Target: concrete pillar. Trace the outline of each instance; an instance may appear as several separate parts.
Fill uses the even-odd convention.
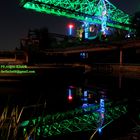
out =
[[[14,57],[15,61],[14,59],[15,63],[17,59],[17,55],[15,51],[15,59]]]
[[[27,52],[24,52],[25,56],[25,62],[28,63],[28,56]]]
[[[123,62],[122,58],[123,60],[123,55],[122,48],[120,48],[120,61],[119,74],[119,88],[123,87],[122,86],[122,79],[121,70],[121,66]]]
[[[120,64],[121,66],[123,62],[122,61],[122,57],[123,53],[121,48],[120,50]]]

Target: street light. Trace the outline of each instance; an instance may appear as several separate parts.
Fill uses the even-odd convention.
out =
[[[74,25],[73,24],[69,24],[68,26],[69,30],[69,34],[71,37],[72,33],[72,29],[74,28]]]

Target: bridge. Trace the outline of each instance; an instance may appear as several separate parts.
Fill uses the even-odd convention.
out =
[[[64,60],[68,58],[69,59],[73,60],[73,64],[72,62],[71,65],[73,67],[83,66],[87,72],[91,70],[99,71],[102,72],[106,72],[111,74],[118,75],[120,78],[122,75],[124,76],[132,78],[132,77],[138,79],[140,78],[140,71],[139,58],[140,44],[140,40],[134,39],[130,40],[126,40],[109,43],[102,42],[97,44],[90,44],[75,46],[74,47],[72,46],[67,48],[63,48],[49,49],[44,51],[44,52],[46,55],[47,56],[57,56],[57,58],[63,56]],[[126,53],[129,49],[129,52],[136,52],[132,55],[134,55],[137,62],[132,63],[130,62],[125,62],[126,60]],[[80,58],[80,53],[85,53],[85,56],[87,53],[87,56],[83,62]],[[106,58],[106,61],[98,62],[95,61],[101,61],[97,59],[101,57],[104,61]],[[113,62],[113,60],[114,56],[117,62]],[[108,54],[102,57],[102,54],[105,53]],[[113,58],[109,58],[108,55],[111,56],[109,55],[113,56]],[[96,56],[100,56],[95,60],[94,60]],[[131,55],[130,61],[131,60],[134,59]],[[91,61],[91,65],[90,63]]]
[[[35,10],[39,12],[44,12],[48,14],[53,14],[70,18],[74,18],[79,20],[88,22],[97,23],[103,25],[103,20],[100,19],[102,15],[104,5],[107,9],[108,15],[105,15],[108,17],[107,22],[107,26],[113,27],[125,30],[129,30],[129,16],[117,8],[107,0],[96,0],[92,1],[86,0],[81,1],[77,0],[76,1],[68,0],[61,1],[59,0],[20,0],[21,6],[25,8]],[[65,134],[74,132],[85,131],[94,131],[98,130],[99,126],[101,120],[99,110],[99,105],[98,105],[84,109],[79,108],[74,110],[62,113],[58,113],[51,115],[37,117],[33,119],[23,121],[19,123],[19,119],[17,120],[18,124],[14,125],[14,132],[17,132],[18,128],[23,130],[23,138],[27,139],[33,136],[31,135],[47,137],[51,136]],[[73,47],[64,49],[54,50],[46,50],[45,53],[48,54],[57,54],[61,53],[62,54],[66,54],[79,53],[84,51],[86,52],[107,51],[120,49],[120,64],[122,64],[122,53],[123,49],[131,48],[132,47],[136,47],[136,48],[140,46],[140,41],[133,41],[128,43],[122,42],[123,43],[106,44],[100,43],[102,44],[97,44],[93,47],[89,46],[85,46],[81,47],[81,46],[74,48]],[[127,105],[123,103],[118,104],[115,106],[111,106],[111,103],[106,104],[105,121],[102,127],[103,128],[105,127],[113,121],[123,115],[127,112]],[[12,126],[12,120],[8,123]],[[16,114],[16,110],[15,113]]]
[[[58,0],[19,0],[20,4],[20,6],[25,8],[34,10],[38,12],[60,16],[65,16],[63,17],[72,18],[81,21],[89,23],[93,23],[100,24],[102,25],[102,29],[105,30],[106,26],[111,26],[109,27],[117,28],[125,30],[130,30],[129,26],[130,22],[130,16],[119,9],[114,5],[107,0],[91,0],[93,1],[85,0],[75,0],[77,1],[69,0],[62,0],[64,1]]]
[[[29,9],[34,10],[38,12],[42,12],[48,14],[67,17],[68,18],[72,18],[83,22],[84,24],[85,37],[89,37],[85,34],[88,34],[89,25],[90,23],[97,24],[101,25],[101,30],[102,34],[104,34],[107,27],[107,26],[111,27],[128,31],[130,31],[130,16],[119,9],[114,5],[107,0],[91,0],[93,1],[85,0],[75,0],[77,1],[69,0],[62,0],[64,1],[58,0],[19,0],[19,2],[20,6],[26,9]],[[83,52],[89,53],[96,52],[102,52],[106,51],[119,50],[120,52],[120,64],[122,64],[122,60],[123,50],[129,48],[138,48],[140,44],[138,40],[133,40],[129,42],[127,42],[123,41],[118,43],[100,42],[102,43],[95,42],[94,41],[92,45],[86,44],[77,45],[76,47],[70,46],[72,47],[67,48],[59,49],[61,48],[49,49],[42,52],[46,54],[47,55],[60,55],[58,54],[65,55],[76,54]]]
[[[62,55],[66,57],[67,56],[71,56],[71,59],[75,54],[78,58],[80,53],[86,53],[87,55],[86,59],[90,58],[89,57],[89,53],[90,54],[94,53],[94,56],[97,52],[101,53],[99,52],[108,52],[117,51],[115,52],[119,51],[119,55],[118,53],[116,57],[118,57],[120,65],[124,64],[123,63],[123,52],[125,52],[125,50],[131,49],[135,49],[136,52],[139,51],[140,47],[140,40],[138,39],[139,40],[133,39],[135,40],[123,40],[123,41],[108,43],[110,42],[105,42],[89,44],[80,45],[76,47],[74,46],[73,48],[73,46],[66,48],[59,48],[51,49],[47,49],[44,51],[43,51],[46,55],[51,56],[55,55],[57,56]]]
[[[88,44],[83,44],[72,47],[74,46],[72,46],[64,48],[57,48],[51,49],[47,49],[44,51],[42,52],[45,52],[47,54],[70,54],[84,52],[95,52],[99,51],[101,52],[114,50],[118,50],[118,49],[122,50],[132,48],[136,48],[137,50],[140,46],[140,42],[139,38],[138,40],[133,39],[135,40],[131,39],[133,40],[128,40],[116,41],[109,43],[111,42],[105,42],[95,43],[93,42],[92,44],[86,43]]]

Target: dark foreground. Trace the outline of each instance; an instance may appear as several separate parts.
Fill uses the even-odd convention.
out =
[[[77,87],[95,89],[95,90],[100,89],[106,89],[107,93],[107,99],[115,102],[127,98],[128,100],[128,112],[124,115],[119,118],[103,129],[102,133],[100,134],[97,132],[93,138],[97,140],[134,140],[140,140],[140,111],[139,107],[140,103],[139,86],[139,79],[127,78],[122,77],[120,84],[120,78],[115,76],[109,76],[105,74],[98,74],[92,73],[84,74],[82,70],[63,69],[60,70],[51,70],[47,71],[41,75],[37,76],[25,77],[21,79],[15,79],[11,78],[11,81],[1,81],[0,88],[0,109],[2,113],[4,107],[7,106],[9,107],[9,112],[15,106],[19,106],[19,109],[26,106],[28,108],[23,111],[21,116],[20,121],[28,119],[41,114],[41,111],[38,111],[37,105],[35,108],[28,107],[32,105],[46,104],[45,113],[50,114],[60,112],[65,112],[76,107],[80,105],[79,103],[74,101],[70,104],[68,103],[67,96],[67,88],[71,85]],[[63,135],[53,136],[49,137],[45,137],[39,136],[41,137],[37,139],[46,140],[71,140],[69,139],[78,140],[89,140],[91,135],[93,134],[93,131],[87,131],[85,132],[77,132],[67,133]],[[2,136],[2,139],[5,139],[4,136]],[[1,133],[3,130],[1,127]]]

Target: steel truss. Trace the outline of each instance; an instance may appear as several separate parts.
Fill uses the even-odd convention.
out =
[[[45,137],[69,133],[73,132],[86,131],[93,130],[91,131],[97,130],[101,122],[101,118],[98,104],[97,106],[87,108],[87,110],[80,109],[76,109],[72,111],[65,113],[58,113],[54,115],[49,115],[45,117],[41,117],[34,119],[25,121],[22,123],[21,124],[20,129],[21,127],[24,131],[24,137],[28,137],[32,135],[33,134],[37,136],[43,136]],[[127,112],[127,106],[125,105],[120,105],[112,107],[111,108],[111,103],[108,103],[106,106],[105,119],[102,128],[103,128],[115,119],[116,119]],[[28,132],[33,132],[31,133]]]
[[[104,0],[104,4],[102,2],[99,2],[102,0],[19,0],[21,6],[27,9],[30,9],[35,10],[35,11],[49,14],[53,14],[59,16],[64,16],[68,18],[73,18],[81,21],[85,21],[91,23],[102,24],[102,19],[101,21],[102,15],[102,11],[104,7],[104,5],[105,4],[107,11],[107,26],[118,28],[125,30],[129,30],[128,24],[129,26],[130,19],[129,15],[120,10],[107,0]]]

